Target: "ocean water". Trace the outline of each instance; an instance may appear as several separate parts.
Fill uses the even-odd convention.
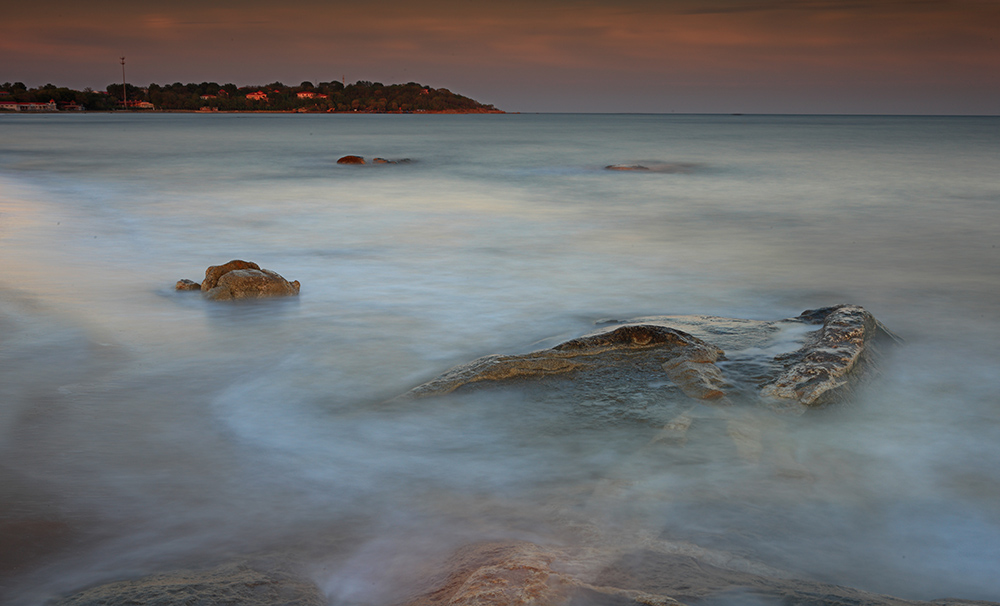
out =
[[[31,605],[99,583],[263,553],[285,553],[306,567],[333,604],[382,604],[400,600],[428,563],[471,541],[502,538],[568,545],[582,540],[565,520],[582,520],[610,542],[655,537],[737,555],[796,576],[914,599],[953,597],[1000,601],[1000,118],[948,117],[585,115],[81,115],[0,115],[0,482],[0,602]],[[590,332],[601,319],[691,313],[772,321],[845,301],[862,305],[905,341],[887,361],[882,376],[849,404],[772,422],[766,429],[802,473],[782,475],[774,464],[742,461],[709,411],[683,448],[648,450],[642,445],[677,412],[677,401],[567,402],[514,391],[390,404],[384,402],[456,365],[486,354],[528,352]],[[299,298],[238,305],[212,304],[172,286],[231,259],[248,259],[303,284]],[[334,162],[344,154],[411,160],[393,165],[343,166]],[[604,166],[636,162],[659,170],[607,171]]]

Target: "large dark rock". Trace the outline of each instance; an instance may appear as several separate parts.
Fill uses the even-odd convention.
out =
[[[326,600],[317,587],[310,581],[285,572],[256,570],[245,564],[232,564],[206,571],[183,571],[154,575],[134,580],[112,582],[89,589],[55,602],[50,606],[177,606],[182,605],[217,606],[325,606]]]
[[[207,267],[205,278],[200,285],[190,280],[181,280],[177,282],[176,290],[193,290],[200,289],[206,299],[217,300],[251,299],[269,297],[295,296],[299,294],[300,286],[298,281],[290,282],[275,272],[260,268],[256,263],[240,260],[233,260],[225,264]]]
[[[616,329],[568,341],[550,349],[522,355],[497,355],[487,356],[451,370],[437,378],[410,391],[408,396],[424,396],[445,394],[476,383],[535,379],[561,374],[585,372],[614,364],[641,363],[648,366],[650,360],[660,365],[666,364],[676,369],[684,364],[710,365],[722,355],[722,350],[682,331],[663,326],[641,324],[623,326]],[[678,372],[675,376],[682,389],[694,397],[715,398],[715,386],[708,383],[706,377],[701,375],[689,375]]]
[[[856,386],[875,373],[885,345],[898,340],[862,308],[851,304],[807,311],[797,318],[769,322],[701,316],[658,316],[617,323],[621,325],[568,341],[549,349],[518,355],[490,355],[452,369],[437,378],[414,388],[403,397],[442,395],[461,389],[539,380],[559,375],[574,376],[585,373],[638,384],[657,380],[657,374],[670,381],[689,398],[725,402],[750,397],[776,408],[795,408],[802,410],[848,397]],[[788,347],[795,350],[772,357],[749,353],[775,348],[778,337],[790,335],[797,339]],[[817,324],[815,331],[795,329]],[[727,358],[723,350],[736,352],[732,359]],[[715,363],[725,361],[724,368]]]

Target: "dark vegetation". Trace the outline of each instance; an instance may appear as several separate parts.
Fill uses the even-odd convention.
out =
[[[416,83],[386,85],[376,82],[360,81],[346,86],[338,81],[318,83],[304,82],[297,86],[289,86],[276,82],[267,85],[238,87],[234,84],[200,83],[160,85],[154,83],[146,87],[137,87],[130,84],[109,84],[104,91],[94,91],[89,88],[79,91],[50,84],[30,89],[20,82],[0,84],[0,100],[23,102],[56,102],[61,109],[78,105],[93,111],[123,109],[123,91],[130,110],[247,111],[355,112],[376,113],[417,112],[448,112],[475,113],[498,112],[492,105],[486,105],[443,88],[436,89]]]

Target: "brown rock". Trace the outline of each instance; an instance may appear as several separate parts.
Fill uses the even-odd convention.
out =
[[[200,289],[205,298],[213,300],[225,300],[285,296],[293,296],[299,293],[300,285],[298,281],[289,282],[275,272],[261,268],[255,263],[242,260],[233,260],[222,265],[207,267],[204,281],[199,285],[193,281],[184,279],[177,282],[176,286],[177,290],[191,290]]]
[[[201,291],[206,292],[216,287],[219,279],[224,274],[234,270],[249,269],[254,269],[258,270],[261,268],[256,263],[239,260],[233,260],[220,266],[209,266],[206,270],[204,279],[201,285]]]
[[[181,291],[192,291],[201,290],[201,284],[187,279],[181,279],[175,284],[175,289]]]
[[[343,164],[362,165],[366,164],[366,163],[363,157],[353,155],[349,155],[340,158],[337,161],[338,164]]]
[[[628,165],[618,164],[616,165],[609,165],[605,167],[606,170],[625,171],[647,171],[650,169],[646,166],[635,164],[637,165]]]
[[[275,272],[269,270],[251,269],[240,269],[226,272],[219,278],[216,287],[204,292],[206,298],[212,300],[250,299],[257,298],[287,296],[293,296],[299,293],[300,285],[298,281],[289,282]]]
[[[464,386],[486,381],[496,382],[517,379],[532,379],[628,363],[628,359],[648,353],[660,359],[659,364],[670,358],[683,357],[687,351],[690,359],[719,358],[723,352],[716,347],[680,330],[656,325],[627,325],[615,329],[568,341],[549,349],[521,355],[495,355],[483,357],[448,371],[436,379],[415,388],[405,395],[412,396],[444,395]]]
[[[705,316],[654,316],[622,323],[617,327],[568,341],[549,349],[518,355],[490,355],[456,367],[408,392],[404,397],[447,394],[458,389],[480,384],[535,380],[574,373],[589,373],[579,383],[584,390],[600,390],[612,384],[640,386],[657,383],[656,370],[661,372],[688,397],[730,404],[730,396],[750,397],[777,411],[802,412],[807,407],[849,397],[857,385],[877,372],[884,345],[898,341],[864,309],[850,304],[805,312],[797,318],[775,321],[746,320]],[[823,324],[815,334],[797,337],[803,345],[798,350],[772,358],[744,352],[773,348],[775,338],[802,324]],[[717,343],[740,354],[725,363],[725,373],[715,362],[727,359]]]
[[[555,554],[529,542],[489,542],[469,545],[461,549],[444,564],[445,573],[437,586],[407,602],[405,606],[516,606],[573,604],[582,598],[593,600],[592,604],[620,604],[658,606],[679,606],[677,602],[665,596],[654,596],[644,592],[623,590],[609,587],[596,587],[553,569]]]
[[[145,577],[136,580],[120,581],[98,586],[54,602],[51,606],[172,606],[184,604],[260,606],[324,606],[327,600],[312,582],[288,573],[271,571],[263,572],[242,564],[231,564],[207,571],[182,571]]]

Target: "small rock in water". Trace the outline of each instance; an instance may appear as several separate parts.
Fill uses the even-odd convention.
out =
[[[299,294],[300,284],[297,280],[290,282],[275,272],[261,268],[256,263],[239,260],[233,260],[225,264],[207,267],[204,281],[199,285],[193,281],[184,279],[177,282],[176,290],[200,290],[206,299],[218,300],[251,299],[269,297],[292,296]]]
[[[181,291],[201,291],[201,284],[187,279],[181,279],[175,284],[175,289]]]
[[[348,155],[337,160],[337,164],[343,164],[362,165],[367,164],[362,156]]]
[[[632,165],[620,164],[612,165],[605,166],[606,170],[627,171],[647,171],[650,169],[645,166],[637,164]]]

